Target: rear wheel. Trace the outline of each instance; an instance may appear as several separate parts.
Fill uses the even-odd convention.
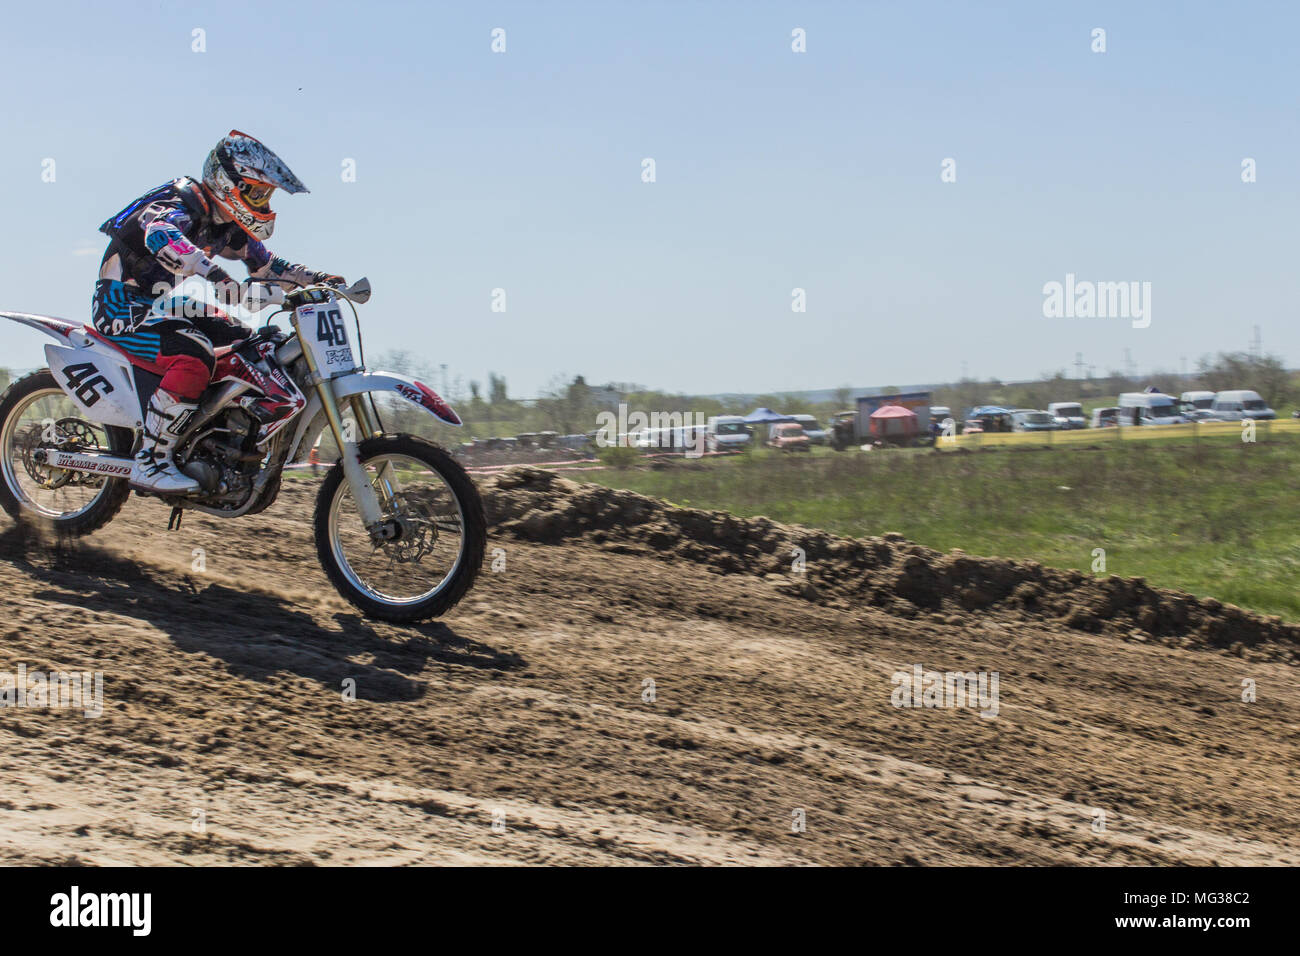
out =
[[[116,515],[131,492],[126,478],[111,478],[50,467],[40,460],[53,449],[129,456],[134,438],[131,430],[84,420],[76,404],[64,394],[49,369],[41,369],[15,381],[0,397],[0,506],[17,521],[27,521],[63,537],[77,537],[96,531]]]
[[[468,592],[479,572],[486,546],[486,523],[479,494],[465,470],[439,447],[407,434],[368,439],[360,444],[361,463],[379,497],[384,519],[380,534],[374,538],[365,527],[340,463],[331,468],[318,493],[314,521],[315,540],[320,563],[339,593],[368,616],[400,623],[419,621],[446,613]]]

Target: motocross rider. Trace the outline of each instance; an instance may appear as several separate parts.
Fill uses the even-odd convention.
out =
[[[199,490],[198,482],[180,472],[173,459],[174,450],[215,368],[214,346],[229,345],[252,334],[252,330],[216,307],[185,296],[168,296],[183,279],[196,274],[217,286],[220,302],[239,302],[244,288],[210,257],[243,260],[251,279],[296,287],[321,282],[345,285],[343,277],[310,269],[273,255],[263,243],[271,236],[276,217],[268,202],[277,186],[292,194],[309,191],[280,158],[256,139],[234,129],[208,153],[200,182],[184,176],[146,193],[99,227],[112,240],[103,258],[93,295],[92,324],[100,334],[162,378],[147,404],[143,435],[130,482],[133,487],[158,493],[183,495]]]

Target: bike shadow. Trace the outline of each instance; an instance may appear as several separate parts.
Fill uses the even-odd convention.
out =
[[[429,622],[415,626],[375,625],[358,614],[339,612],[330,616],[337,629],[324,627],[302,607],[263,591],[238,589],[216,582],[204,584],[195,575],[172,576],[91,544],[55,545],[34,538],[29,531],[16,527],[0,532],[0,557],[28,576],[52,586],[33,595],[35,599],[135,618],[162,631],[181,651],[216,657],[233,675],[263,682],[282,672],[312,679],[331,691],[342,692],[346,678],[353,680],[356,699],[378,702],[412,701],[423,696],[428,685],[417,677],[432,663],[504,672],[525,668],[527,662],[517,654],[503,651],[461,635],[442,622]]]

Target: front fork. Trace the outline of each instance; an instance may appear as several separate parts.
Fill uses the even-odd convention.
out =
[[[368,437],[378,438],[383,436],[382,425],[367,393],[351,396],[348,400],[353,413],[354,422],[362,440]],[[394,497],[396,489],[395,478],[390,461],[383,461],[377,468],[376,475],[372,485],[381,499],[385,510],[392,512],[395,506]]]
[[[363,434],[358,436],[344,428],[341,411],[330,380],[322,377],[311,349],[304,348],[302,352],[321,402],[329,426],[341,453],[341,462],[347,482],[361,514],[363,524],[374,540],[381,541],[384,522],[384,508],[381,503],[379,493],[368,478],[360,459],[358,437],[375,437],[381,434],[379,422],[362,395],[353,396],[350,401],[357,427]],[[381,482],[386,500],[391,498],[387,482]],[[295,317],[293,324],[301,341],[303,336]]]

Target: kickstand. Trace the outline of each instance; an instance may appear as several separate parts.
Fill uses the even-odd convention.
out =
[[[180,529],[183,512],[183,508],[179,506],[174,506],[170,516],[167,528],[168,531],[176,530]]]

